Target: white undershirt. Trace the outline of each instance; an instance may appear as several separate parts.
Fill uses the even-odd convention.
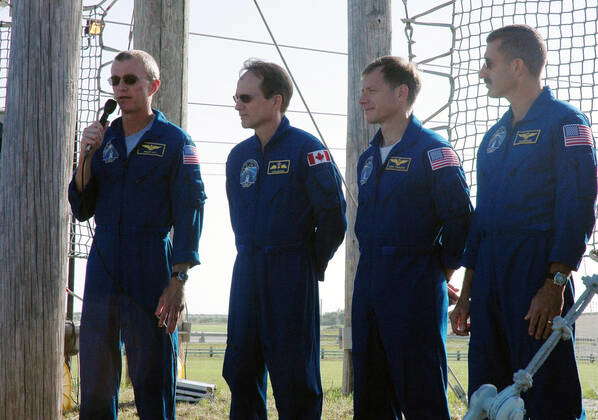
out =
[[[383,163],[385,162],[392,148],[397,144],[400,139],[398,141],[388,146],[382,147],[380,147],[380,151],[381,161]]]

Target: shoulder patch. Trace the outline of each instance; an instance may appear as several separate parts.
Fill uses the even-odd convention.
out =
[[[244,188],[248,188],[256,182],[258,174],[259,169],[259,165],[257,161],[253,159],[247,159],[243,164],[240,171],[240,185]]]
[[[197,148],[195,146],[191,145],[185,145],[183,149],[183,164],[194,164],[199,165],[199,156],[197,152]]]
[[[112,143],[112,139],[108,140],[104,148],[102,158],[104,163],[106,164],[111,163],[119,158],[119,155],[116,149]]]
[[[434,171],[441,168],[451,166],[460,166],[460,161],[457,155],[454,150],[450,147],[440,147],[428,151],[428,155],[432,170]]]
[[[499,149],[503,143],[506,137],[507,132],[504,126],[500,126],[495,132],[490,139],[488,143],[487,149],[487,153],[492,153]]]
[[[404,172],[408,172],[409,168],[412,158],[401,157],[393,156],[394,157],[389,157],[386,166],[385,170],[390,170]]]
[[[366,184],[373,170],[373,156],[369,156],[366,160],[362,169],[360,176],[360,184],[362,185]]]
[[[536,144],[538,141],[541,130],[537,129],[533,130],[517,131],[513,145],[515,146],[517,145]]]
[[[309,166],[314,166],[323,163],[330,163],[331,159],[329,151],[325,149],[322,150],[314,151],[307,154],[307,159]]]
[[[563,126],[563,130],[564,142],[565,147],[580,146],[593,146],[593,137],[592,133],[591,128],[585,125],[581,124],[568,124]]]

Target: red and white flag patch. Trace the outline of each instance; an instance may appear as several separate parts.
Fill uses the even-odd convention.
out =
[[[195,146],[189,145],[185,145],[183,151],[183,164],[186,164],[199,165],[199,156],[197,152],[197,148]]]
[[[441,168],[451,166],[460,166],[460,162],[458,156],[452,148],[448,147],[440,147],[428,151],[428,155],[432,170],[434,171]]]
[[[568,124],[563,126],[563,131],[565,147],[580,146],[593,146],[593,137],[592,133],[591,128],[585,125],[581,124]]]
[[[314,166],[322,163],[331,162],[331,159],[330,154],[328,150],[322,149],[324,150],[315,151],[308,153],[307,158],[309,166]]]

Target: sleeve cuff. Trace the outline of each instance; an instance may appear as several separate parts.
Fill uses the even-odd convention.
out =
[[[585,244],[583,248],[574,250],[573,252],[569,251],[565,251],[566,247],[554,247],[551,252],[549,258],[549,262],[558,262],[566,265],[572,268],[574,272],[578,270],[582,260],[585,249]],[[573,249],[569,246],[569,250]]]
[[[193,266],[201,264],[198,252],[194,251],[189,251],[185,252],[176,252],[173,259],[173,265],[185,263],[189,263],[189,268],[193,267]]]
[[[68,198],[72,208],[79,208],[82,200],[82,194],[77,191],[76,185],[74,176],[69,185],[68,192]]]

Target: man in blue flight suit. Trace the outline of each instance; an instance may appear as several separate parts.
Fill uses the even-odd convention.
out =
[[[151,107],[152,98],[160,86],[159,71],[154,59],[143,51],[135,50],[119,53],[114,60],[109,81],[122,113],[106,130],[98,121],[83,130],[79,166],[69,189],[69,198],[74,216],[82,222],[95,215],[96,231],[87,266],[80,338],[81,382],[81,419],[113,419],[117,417],[119,387],[121,375],[121,344],[125,344],[130,378],[133,385],[138,413],[141,419],[174,419],[178,344],[176,325],[184,303],[184,286],[189,268],[199,263],[197,248],[202,225],[204,193],[196,149],[188,135]],[[170,229],[174,227],[174,243],[168,238]]]
[[[493,384],[500,390],[513,383],[513,373],[525,367],[552,331],[552,318],[570,309],[575,297],[570,273],[578,268],[594,224],[594,205],[596,194],[596,166],[593,137],[586,116],[572,106],[555,98],[549,88],[541,86],[541,73],[546,61],[546,46],[536,30],[524,25],[511,25],[494,31],[487,38],[485,62],[479,74],[486,84],[489,97],[506,98],[512,106],[485,135],[477,153],[478,196],[473,224],[468,241],[465,262],[467,269],[461,296],[451,316],[452,327],[457,334],[466,335],[471,331],[469,354],[469,395],[485,383]],[[562,420],[585,419],[573,344],[570,340],[560,342],[533,380],[533,387],[523,395],[528,418],[536,420]],[[471,314],[471,327],[466,321]]]
[[[291,126],[284,114],[292,96],[292,85],[286,72],[276,64],[259,61],[246,61],[237,85],[234,99],[244,128],[253,128],[256,134],[235,146],[229,155],[226,166],[226,182],[230,213],[238,253],[233,272],[229,307],[228,338],[223,373],[232,393],[230,419],[266,419],[266,368],[269,373],[280,420],[320,420],[322,408],[322,392],[319,365],[319,332],[318,281],[323,279],[328,262],[342,241],[346,227],[345,203],[341,187],[341,178],[328,150],[311,134]]]
[[[354,287],[352,314],[355,419],[398,419],[402,412],[407,419],[449,420],[449,413],[446,395],[447,379],[447,365],[445,348],[448,298],[447,283],[455,269],[459,268],[472,210],[468,189],[459,159],[449,143],[433,131],[424,128],[412,113],[412,107],[421,86],[420,77],[414,65],[398,57],[379,57],[363,70],[361,103],[368,123],[381,125],[367,150],[360,156],[357,167],[359,198],[355,229],[361,251]]]

